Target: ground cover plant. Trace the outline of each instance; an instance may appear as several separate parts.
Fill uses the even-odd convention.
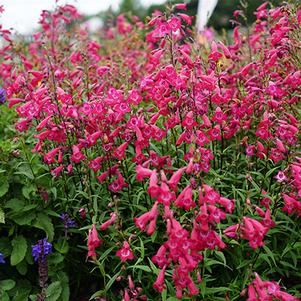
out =
[[[80,15],[72,5],[58,6],[54,12],[43,11],[40,20],[41,30],[32,35],[30,41],[12,36],[8,30],[0,27],[3,43],[0,51],[1,101],[0,240],[0,300],[125,300],[295,300],[300,300],[301,276],[300,268],[301,256],[300,224],[301,208],[300,104],[301,70],[301,8],[295,2],[278,7],[265,3],[256,10],[256,21],[251,28],[243,28],[244,11],[235,11],[236,26],[231,42],[221,38],[194,41],[191,17],[185,14],[185,4],[170,6],[166,15],[156,11],[145,23],[135,17],[121,15],[109,30],[91,35],[82,22]]]

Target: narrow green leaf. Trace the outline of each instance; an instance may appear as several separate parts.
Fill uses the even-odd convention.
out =
[[[121,271],[118,271],[108,282],[105,287],[105,290],[108,291],[111,287],[114,282],[115,282],[116,278],[120,275]]]
[[[167,301],[167,291],[168,290],[164,289],[161,294],[162,301]]]
[[[128,267],[131,268],[143,270],[147,272],[151,272],[153,270],[149,269],[151,268],[145,265],[136,265]]]
[[[1,207],[0,209],[0,223],[6,224],[5,223],[5,214],[3,210],[2,209]]]

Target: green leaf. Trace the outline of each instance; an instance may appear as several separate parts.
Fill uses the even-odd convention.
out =
[[[10,299],[8,294],[4,291],[0,290],[0,300],[3,301],[9,301]]]
[[[58,300],[61,301],[69,301],[70,297],[69,281],[68,276],[63,272],[61,271],[57,273],[57,276],[61,283],[62,291],[60,296]]]
[[[280,260],[282,261],[280,261],[281,265],[283,265],[285,267],[292,268],[290,269],[297,270],[297,268],[291,264],[285,261]]]
[[[258,258],[257,263],[253,266],[256,268],[262,266],[262,264],[261,260],[263,260],[268,263],[268,264],[271,270],[272,267],[271,262],[268,255],[266,254],[260,254]]]
[[[98,260],[100,263],[103,259],[107,258],[107,255],[116,247],[112,246],[114,247],[111,247],[104,252],[102,254]]]
[[[128,267],[130,268],[143,270],[147,272],[151,272],[151,271],[150,267],[149,267],[145,265],[136,265]]]
[[[29,282],[25,280],[20,280],[22,281],[18,281],[16,286],[15,287],[12,291],[12,293],[14,296],[12,299],[12,301],[21,301],[28,300],[29,295],[31,291],[31,287]]]
[[[18,166],[18,170],[20,171],[13,173],[16,174],[23,175],[32,180],[34,179],[34,176],[31,170],[29,164],[25,162],[26,163],[22,163]]]
[[[140,241],[140,250],[141,258],[143,259],[145,255],[145,250],[143,240],[139,237],[138,237]]]
[[[267,246],[263,246],[263,248],[266,252],[266,253],[272,260],[275,266],[277,266],[277,264],[273,253]]]
[[[15,287],[15,283],[16,284],[14,280],[11,279],[8,279],[0,281],[0,288],[5,291],[9,291],[10,290],[14,287]]]
[[[3,210],[2,209],[1,207],[0,209],[0,223],[6,224],[5,223],[5,214]]]
[[[58,242],[54,244],[54,245],[55,251],[56,249],[59,253],[63,254],[66,254],[67,253],[69,249],[69,245],[66,239],[64,238],[59,238]]]
[[[35,227],[43,230],[46,232],[48,239],[48,241],[52,242],[54,235],[54,227],[50,218],[46,215],[42,213],[39,213],[35,222],[33,225]]]
[[[11,254],[11,250],[12,250],[11,244],[8,238],[7,237],[4,237],[0,238],[0,252],[4,254],[5,257],[10,255]]]
[[[93,209],[95,213],[96,218],[97,218],[98,208],[98,201],[97,197],[94,197],[93,200]]]
[[[18,214],[14,214],[11,218],[13,221],[19,225],[31,225],[32,220],[37,216],[32,212],[26,213],[21,212]]]
[[[30,199],[31,198],[30,194],[34,192],[36,192],[36,186],[34,185],[25,185],[27,186],[23,186],[22,191],[23,196],[27,199]]]
[[[56,252],[51,254],[47,257],[48,264],[51,265],[56,265],[64,261],[64,256],[59,253]]]
[[[4,207],[7,208],[9,208],[13,210],[14,211],[19,212],[24,206],[24,201],[20,199],[14,198],[6,202]]]
[[[52,187],[50,190],[50,192],[52,192],[54,200],[58,199],[57,198],[57,191],[56,187]]]
[[[115,282],[116,278],[120,275],[121,271],[118,271],[108,282],[105,287],[105,291],[108,291],[111,287],[114,282]]]
[[[11,265],[14,266],[21,262],[24,258],[26,254],[27,248],[27,243],[25,239],[22,235],[15,237],[12,241],[12,247],[13,247],[10,260],[11,261]]]
[[[92,300],[97,297],[103,296],[105,293],[105,291],[104,290],[100,290],[96,292],[90,297],[89,301],[90,300]]]
[[[18,263],[16,267],[18,271],[21,275],[26,275],[27,271],[28,270],[26,261],[23,261],[19,263],[19,265]]]
[[[0,185],[0,197],[4,196],[8,191],[9,189],[9,183],[6,181],[2,182],[1,180],[2,183]]]
[[[157,268],[151,260],[152,259],[148,258],[149,263],[151,267],[151,269],[157,276],[159,274],[160,270],[161,269]]]
[[[226,265],[226,259],[223,253],[224,252],[219,251],[215,251],[216,258],[217,256],[219,260],[220,259],[223,263],[225,267]]]
[[[45,301],[57,301],[61,295],[62,289],[60,281],[55,281],[48,286],[46,290],[46,296]]]
[[[207,287],[206,290],[206,295],[214,294],[219,293],[223,294],[231,289],[227,287],[221,287],[211,288]]]
[[[70,293],[69,284],[67,283],[62,283],[62,291],[60,296],[58,300],[61,301],[69,301],[70,297]]]

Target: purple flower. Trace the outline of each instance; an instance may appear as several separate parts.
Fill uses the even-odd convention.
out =
[[[5,264],[4,256],[0,251],[0,264]]]
[[[6,98],[6,91],[2,88],[0,88],[0,103],[3,104],[5,102]]]
[[[37,244],[32,246],[32,256],[33,256],[35,261],[37,261],[40,259],[44,259],[48,254],[52,253],[52,244],[47,241],[47,238],[43,238],[45,239],[39,240]]]
[[[66,229],[73,227],[77,227],[76,226],[75,220],[74,222],[70,217],[68,213],[62,213],[60,216],[61,219],[64,223],[65,230]]]

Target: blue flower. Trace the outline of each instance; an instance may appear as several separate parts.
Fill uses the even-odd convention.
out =
[[[6,91],[2,88],[0,88],[0,103],[3,104],[5,102],[6,98]]]
[[[32,256],[33,256],[35,261],[37,261],[40,259],[44,259],[47,254],[48,256],[51,252],[52,254],[52,244],[47,241],[47,238],[43,238],[45,239],[39,240],[37,244],[32,246]]]
[[[76,226],[75,220],[74,222],[70,217],[68,213],[62,213],[60,216],[61,219],[64,223],[65,230],[66,229],[73,227],[77,227]]]
[[[0,251],[0,264],[5,264],[4,256]]]

